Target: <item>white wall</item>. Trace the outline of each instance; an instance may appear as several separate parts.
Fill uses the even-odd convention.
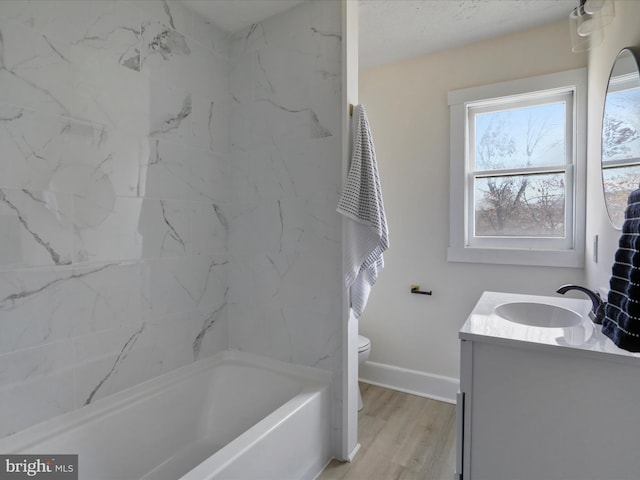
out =
[[[342,444],[342,451],[335,457],[351,460],[359,450],[358,437],[358,400],[359,396],[358,383],[358,320],[351,314],[349,296],[345,291],[343,298],[343,313],[344,325],[342,338],[347,341],[343,349],[343,367],[340,373],[342,382],[342,394],[340,399],[342,432],[342,437],[340,441],[334,441],[335,445]],[[344,65],[342,86],[343,90],[343,140],[342,144],[343,164],[343,184],[347,176],[352,148],[352,117],[345,114],[349,109],[349,105],[354,105],[358,103],[358,82],[359,68],[358,54],[359,6],[357,2],[342,2],[343,22],[343,47],[342,64]],[[345,225],[347,220],[343,217],[342,241],[345,245],[346,232]]]
[[[589,85],[588,106],[589,125],[588,136],[587,207],[587,249],[586,272],[588,286],[608,290],[612,264],[620,235],[620,231],[613,228],[608,218],[602,192],[602,182],[600,165],[601,159],[601,133],[603,106],[610,70],[620,49],[629,46],[640,46],[640,30],[638,26],[640,19],[640,1],[615,1],[616,14],[613,22],[605,26],[603,42],[589,51],[589,66],[588,81]],[[597,263],[592,261],[593,252],[592,241],[594,235],[599,235],[599,259]]]
[[[454,394],[459,366],[459,347],[457,333],[481,293],[486,290],[552,295],[559,284],[571,282],[581,283],[584,279],[584,269],[524,267],[447,262],[446,255],[449,238],[449,112],[447,101],[447,91],[583,67],[586,65],[586,55],[571,53],[568,22],[562,21],[538,28],[360,72],[360,102],[366,107],[373,132],[390,232],[391,247],[385,255],[385,267],[371,295],[367,309],[360,321],[360,332],[372,339],[371,361],[360,371],[363,378],[387,383],[396,382],[396,387],[448,398]],[[409,294],[409,286],[412,282],[434,292],[432,297]]]

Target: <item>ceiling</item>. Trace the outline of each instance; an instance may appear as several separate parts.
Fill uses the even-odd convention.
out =
[[[567,32],[569,28],[568,15],[579,4],[578,0],[359,0],[359,55],[360,69],[413,57],[529,28],[567,18]]]
[[[540,25],[567,18],[572,9],[577,6],[579,0],[346,0],[359,2],[359,56],[360,68],[366,68],[417,56]],[[227,32],[234,32],[309,0],[182,0],[186,4]]]

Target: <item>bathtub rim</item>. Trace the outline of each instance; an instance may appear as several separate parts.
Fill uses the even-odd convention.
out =
[[[198,360],[96,400],[92,403],[38,423],[0,439],[0,451],[5,454],[20,453],[40,443],[62,434],[98,418],[142,401],[147,397],[220,365],[231,364],[238,364],[299,378],[304,384],[302,392],[307,392],[312,384],[319,390],[325,386],[331,387],[332,372],[303,365],[289,363],[244,351],[230,349],[221,351],[209,357]],[[280,410],[281,406],[274,411]]]
[[[330,406],[331,385],[328,383],[314,382],[314,384],[308,384],[296,395],[224,446],[220,451],[215,453],[176,480],[212,480],[250,449],[265,439],[272,432],[311,402],[316,401],[322,401],[321,396],[326,395],[325,399],[329,404],[329,412],[331,411]]]

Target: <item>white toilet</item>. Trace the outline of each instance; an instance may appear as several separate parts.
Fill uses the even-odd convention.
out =
[[[363,364],[369,357],[371,348],[371,344],[370,339],[366,337],[358,334],[358,362],[359,366]],[[360,410],[364,407],[361,394],[358,387],[358,410]]]

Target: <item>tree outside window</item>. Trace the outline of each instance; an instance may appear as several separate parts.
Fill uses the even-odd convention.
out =
[[[565,129],[566,107],[564,102],[552,103],[478,113],[470,112],[475,141],[474,150],[474,235],[478,237],[504,236],[565,237],[566,141]]]

